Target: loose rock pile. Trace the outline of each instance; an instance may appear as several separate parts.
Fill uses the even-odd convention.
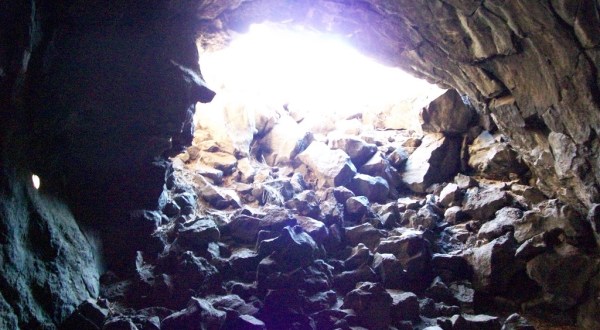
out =
[[[590,328],[600,327],[597,311],[600,276],[594,233],[600,213],[594,210],[587,216],[550,198],[528,184],[527,170],[501,135],[483,130],[473,109],[456,101],[457,93],[450,91],[423,111],[425,136],[405,131],[363,131],[353,136],[337,129],[324,136],[302,132],[302,126],[282,111],[280,119],[256,135],[250,150],[228,148],[209,138],[197,142],[174,160],[174,172],[168,177],[162,209],[134,214],[156,225],[143,250],[137,253],[133,275],[119,277],[109,271],[102,277],[101,300],[84,302],[65,324],[65,328],[101,329],[534,329],[521,314],[563,324],[578,322]]]

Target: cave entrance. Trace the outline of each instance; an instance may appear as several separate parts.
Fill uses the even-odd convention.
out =
[[[302,27],[283,27],[274,24],[265,23],[251,25],[248,32],[233,37],[227,48],[211,52],[199,49],[204,78],[217,93],[212,103],[201,105],[196,112],[196,145],[204,144],[200,149],[206,148],[207,139],[220,143],[219,148],[243,154],[252,154],[251,148],[254,141],[268,132],[279,118],[290,116],[300,126],[298,130],[306,130],[318,139],[324,139],[333,131],[354,134],[375,130],[403,130],[420,134],[419,110],[430,101],[443,93],[442,89],[423,80],[414,77],[398,68],[385,66],[364,55],[346,43],[341,37],[310,31]],[[266,160],[273,166],[276,162],[277,155]],[[294,138],[296,129],[289,129],[290,138]]]

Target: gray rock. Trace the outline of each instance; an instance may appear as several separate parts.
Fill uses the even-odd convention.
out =
[[[469,215],[465,212],[464,212],[460,206],[452,206],[445,210],[444,214],[444,218],[448,223],[453,224],[458,224],[468,220],[469,219]]]
[[[236,208],[240,208],[242,205],[241,201],[239,197],[235,191],[229,189],[217,187],[209,184],[202,188],[201,187],[200,193],[201,197],[206,201],[213,207],[217,209],[225,209],[231,207]]]
[[[449,183],[441,191],[439,196],[441,204],[446,207],[452,207],[450,206],[460,205],[459,201],[460,201],[462,196],[460,189],[457,184]]]
[[[260,141],[260,146],[261,152],[268,164],[272,166],[289,164],[293,158],[308,147],[312,140],[312,134],[306,131],[302,126],[297,123],[288,115],[282,115],[272,128]]]
[[[347,308],[353,309],[357,315],[359,324],[370,329],[386,329],[391,323],[391,308],[393,300],[390,295],[380,283],[371,283],[367,282],[362,284],[357,288],[349,292],[344,298],[342,309]]]
[[[376,248],[380,241],[383,236],[382,232],[374,227],[369,223],[364,223],[357,226],[345,228],[345,237],[348,242],[351,246],[355,246],[360,243],[364,244],[372,250]]]
[[[300,227],[308,234],[310,235],[317,244],[322,244],[328,239],[329,231],[324,223],[318,220],[314,219],[310,217],[302,216],[296,216],[297,222]]]
[[[426,278],[430,270],[431,255],[429,242],[424,238],[422,232],[414,230],[408,230],[399,236],[392,236],[382,239],[375,252],[383,254],[388,253],[393,254],[401,263],[406,272],[407,280],[415,282],[414,285],[421,285]]]
[[[486,221],[491,219],[497,211],[504,207],[509,205],[511,201],[510,196],[506,191],[504,191],[491,187],[484,189],[473,188],[468,190],[465,199],[465,201],[462,209],[474,219]]]
[[[402,180],[412,190],[419,193],[425,192],[427,187],[434,183],[442,182],[454,176],[458,171],[460,163],[460,140],[448,137],[438,133],[439,134],[429,134],[425,136],[422,143],[409,157],[405,167],[405,171],[402,176]]]
[[[401,288],[401,284],[405,276],[403,267],[400,261],[392,254],[384,254],[376,253],[373,260],[372,264],[372,268],[379,274],[385,287],[391,289],[397,289]]]
[[[419,302],[416,295],[411,292],[401,292],[394,290],[388,290],[388,292],[392,298],[392,304],[391,308],[392,318],[395,320],[400,320],[419,321]]]
[[[353,136],[347,135],[334,135],[329,137],[329,141],[328,144],[330,148],[335,149],[340,149],[344,151],[350,158],[352,162],[357,168],[360,167],[368,161],[375,154],[377,150],[377,146],[374,144],[368,143],[361,139]]]
[[[161,329],[170,330],[203,328],[210,329],[218,329],[224,325],[226,318],[226,313],[213,307],[211,303],[205,299],[193,297],[189,302],[187,308],[172,314],[165,318],[161,323]]]
[[[229,153],[219,151],[217,152],[200,152],[199,163],[209,166],[218,170],[222,171],[224,175],[232,174],[237,164],[237,160],[236,157]]]
[[[345,205],[345,211],[349,216],[351,220],[355,221],[361,218],[368,213],[370,203],[366,196],[358,196],[356,197],[352,197],[347,199]]]
[[[465,329],[465,330],[469,329],[496,330],[500,330],[501,326],[500,318],[493,316],[480,314],[478,315],[463,314],[461,315],[455,315],[451,317],[451,320],[453,329]]]
[[[428,132],[437,133],[458,134],[465,133],[474,121],[476,114],[474,110],[463,102],[462,98],[455,89],[450,89],[431,102],[421,110],[419,117],[423,131]]]
[[[500,293],[505,292],[512,283],[512,278],[515,274],[524,269],[525,265],[514,258],[515,252],[517,248],[517,244],[514,238],[509,233],[479,247],[474,248],[466,253],[465,257],[473,269],[473,288],[488,293]]]
[[[516,313],[514,313],[509,316],[506,319],[503,325],[502,326],[501,330],[535,330],[535,327],[530,324],[524,317]]]
[[[352,180],[346,186],[355,194],[359,196],[365,196],[369,199],[367,200],[378,203],[384,203],[387,199],[390,191],[390,187],[387,181],[380,177],[375,177],[364,174],[356,174]]]
[[[397,170],[390,163],[380,152],[377,152],[363,165],[359,167],[358,172],[361,173],[376,177],[380,177],[386,180],[391,190],[395,190],[396,186],[397,188],[401,182],[401,177]]]
[[[472,168],[481,176],[492,179],[508,179],[511,173],[521,175],[526,172],[528,168],[517,155],[517,153],[510,147],[508,143],[504,142],[502,135],[498,134],[492,135],[487,131],[483,131],[475,140],[469,148],[469,158],[468,165]]]
[[[505,207],[500,210],[496,212],[495,218],[483,224],[479,230],[478,234],[478,238],[489,240],[491,240],[501,236],[507,232],[514,231],[514,223],[518,221],[522,217],[523,213],[521,210],[515,208],[509,207]]]
[[[354,165],[347,154],[341,150],[331,150],[323,142],[313,142],[305,150],[298,154],[297,159],[304,164],[317,176],[316,181],[317,188],[340,186],[347,184],[356,174],[356,169]]]

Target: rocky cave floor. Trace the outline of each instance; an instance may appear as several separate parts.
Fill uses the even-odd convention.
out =
[[[436,131],[422,135],[404,130],[358,130],[300,139],[270,152],[286,153],[291,156],[272,166],[253,147],[249,153],[236,152],[207,136],[198,137],[185,153],[173,159],[174,171],[168,176],[162,210],[139,213],[156,231],[147,238],[147,250],[138,252],[134,275],[125,278],[109,271],[101,277],[101,299],[84,302],[64,324],[63,328],[94,329],[490,329],[570,329],[577,318],[583,325],[591,307],[586,285],[597,282],[596,244],[586,216],[537,190],[501,135],[473,125],[458,138],[459,148],[448,147],[450,137]],[[256,138],[254,145],[289,139],[288,129],[271,129],[282,136]],[[447,167],[458,166],[450,178],[440,183],[431,182]],[[465,160],[465,149],[471,157]]]

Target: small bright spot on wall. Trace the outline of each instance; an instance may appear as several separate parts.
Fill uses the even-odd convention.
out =
[[[33,186],[36,190],[40,188],[40,186],[41,182],[39,177],[35,174],[34,175],[33,173],[31,177]]]
[[[312,113],[317,115],[334,114],[341,118],[366,111],[379,111],[384,108],[399,104],[413,104],[415,100],[436,97],[444,91],[399,69],[382,65],[362,54],[339,38],[304,30],[300,28],[284,29],[265,24],[251,26],[248,33],[236,37],[227,48],[216,52],[202,52],[200,62],[204,77],[211,87],[216,89],[218,98],[220,92],[231,98],[232,92],[273,105],[289,104],[295,109],[301,109],[308,116]]]

